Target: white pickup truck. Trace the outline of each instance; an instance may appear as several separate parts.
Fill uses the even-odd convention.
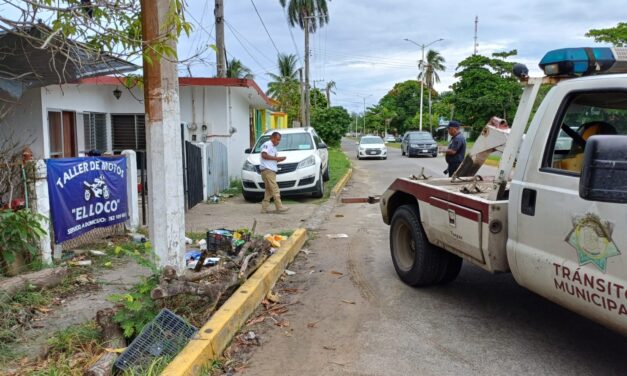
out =
[[[452,178],[411,177],[397,179],[380,198],[380,206],[384,222],[390,225],[390,248],[395,269],[402,280],[411,286],[428,286],[448,283],[457,277],[464,259],[492,273],[511,272],[517,283],[552,301],[622,333],[627,334],[627,187],[627,73],[627,48],[579,48],[550,51],[539,64],[546,76],[541,78],[527,78],[526,69],[518,69],[524,89],[512,128],[504,138],[501,130],[487,126],[471,152]],[[497,176],[481,178],[475,174],[490,150],[503,150]],[[529,126],[528,122],[539,88],[542,83],[555,84],[543,100]],[[504,144],[485,145],[500,138]]]

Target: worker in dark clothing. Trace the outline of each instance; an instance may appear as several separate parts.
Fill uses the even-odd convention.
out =
[[[448,125],[448,133],[451,137],[448,147],[445,153],[445,159],[448,165],[448,169],[443,172],[451,177],[461,164],[465,156],[466,148],[466,141],[460,129],[460,123],[456,121],[450,121]]]

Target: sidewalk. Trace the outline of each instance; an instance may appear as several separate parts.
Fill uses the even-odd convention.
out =
[[[285,230],[292,230],[299,227],[312,215],[319,204],[307,203],[314,200],[304,199],[302,203],[289,200],[283,204],[291,209],[287,213],[279,214],[260,214],[261,204],[246,202],[241,195],[232,198],[224,199],[218,204],[201,203],[187,212],[185,218],[186,232],[204,232],[210,229],[222,228],[235,229],[244,227],[251,228],[255,219],[257,220],[256,233],[274,233]]]

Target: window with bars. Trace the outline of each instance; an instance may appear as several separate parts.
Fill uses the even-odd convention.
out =
[[[133,114],[131,115],[112,115],[112,128],[113,150],[115,152],[120,152],[127,149],[139,151],[146,150],[145,122],[145,114]]]
[[[106,114],[100,113],[83,113],[85,143],[85,151],[94,150],[98,150],[103,152],[107,150],[107,137],[106,118]]]

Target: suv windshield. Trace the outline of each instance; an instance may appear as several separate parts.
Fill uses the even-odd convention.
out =
[[[420,133],[418,134],[409,134],[408,138],[410,139],[408,140],[417,141],[421,140],[424,141],[429,141],[433,140],[432,136],[430,134],[424,133]]]
[[[313,144],[311,136],[307,133],[294,133],[282,134],[281,141],[277,148],[278,151],[309,150],[313,149]],[[270,135],[264,135],[260,137],[252,153],[260,153],[263,144],[270,139]]]
[[[370,137],[366,138],[362,138],[360,141],[360,144],[382,144],[384,143],[382,139],[379,137]]]

